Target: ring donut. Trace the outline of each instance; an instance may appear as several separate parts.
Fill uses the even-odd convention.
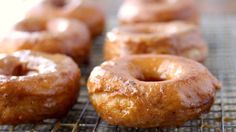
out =
[[[214,101],[216,90],[220,88],[220,84],[216,78],[202,65],[192,60],[180,57],[167,55],[134,55],[132,56],[124,57],[107,61],[94,68],[90,75],[87,85],[90,99],[95,109],[102,118],[110,124],[115,125],[119,125],[131,127],[139,127],[143,128],[152,127],[165,127],[178,126],[189,120],[196,118],[204,112],[208,112]]]
[[[0,40],[0,53],[9,53],[20,50],[28,50],[41,51],[49,53],[59,53],[68,55],[72,57],[78,64],[87,63],[89,59],[91,47],[91,41],[88,29],[84,24],[76,20],[72,20],[62,18],[52,19],[50,21],[46,21],[39,19],[35,19],[29,18],[31,19],[24,19],[16,23],[12,31],[8,34],[4,36]]]
[[[57,17],[63,17],[77,19],[85,23],[88,27],[92,36],[94,37],[101,34],[103,32],[105,25],[105,16],[102,10],[95,4],[94,3],[83,0],[44,0],[44,1],[34,7],[27,12],[27,16],[30,17],[44,19],[51,19]]]
[[[0,124],[11,124],[13,125],[25,123],[36,123],[48,118],[60,118],[66,115],[68,111],[76,101],[79,89],[80,71],[75,63],[70,58],[63,55],[50,55],[45,53],[26,51],[20,51],[10,54],[0,54],[0,95]]]
[[[165,22],[169,21],[178,20],[186,21],[191,23],[198,24],[199,22],[199,16],[196,5],[196,1],[194,0],[126,0],[119,10],[119,14],[118,15],[120,23],[123,24],[141,23],[146,22]]]
[[[202,62],[207,58],[208,52],[208,48],[207,44],[204,40],[199,30],[195,25],[183,22],[177,21],[162,23],[146,23],[121,26],[112,30],[112,31],[107,33],[104,49],[104,56],[106,60],[111,59],[116,57],[125,56],[133,54],[145,54],[149,53],[156,54],[171,54],[186,57],[197,61]]]

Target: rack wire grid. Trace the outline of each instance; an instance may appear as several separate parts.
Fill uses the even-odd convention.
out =
[[[49,131],[54,132],[75,132],[79,131],[84,132],[96,131],[99,132],[112,131],[129,132],[133,131],[144,132],[148,131],[173,132],[223,132],[236,132],[236,62],[236,13],[209,14],[205,13],[202,17],[202,30],[205,38],[209,44],[209,57],[205,64],[214,75],[222,82],[223,86],[222,90],[218,92],[215,102],[209,113],[203,115],[197,119],[188,122],[182,126],[175,128],[166,128],[162,129],[158,128],[143,129],[122,127],[123,126],[112,126],[103,121],[95,112],[88,99],[86,84],[86,80],[90,72],[94,66],[100,64],[102,61],[102,50],[104,38],[104,34],[96,38],[94,42],[90,65],[82,67],[82,71],[83,77],[81,81],[82,85],[80,93],[77,102],[69,112],[67,116],[60,120],[46,120],[41,123],[35,124],[26,124],[15,126],[10,126],[4,125],[0,127],[0,132],[9,131],[15,131],[19,132],[24,131],[40,131],[45,132]],[[117,24],[116,17],[117,10],[121,1],[98,0],[97,2],[100,2],[105,5],[109,12],[108,16],[107,31]],[[221,1],[228,2],[223,0]]]

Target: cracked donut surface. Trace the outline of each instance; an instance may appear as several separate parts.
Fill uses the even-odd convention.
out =
[[[166,55],[135,55],[126,57],[119,58],[107,61],[96,67],[92,71],[87,84],[90,99],[95,109],[102,119],[113,125],[119,125],[131,127],[139,127],[143,128],[152,127],[168,127],[181,125],[187,121],[198,117],[203,113],[209,111],[214,101],[216,90],[220,88],[221,86],[219,82],[204,66],[197,62],[181,57]]]
[[[119,57],[135,54],[169,54],[186,57],[203,63],[206,59],[208,54],[208,45],[204,40],[197,26],[188,23],[177,21],[173,22],[163,23],[153,23],[139,24],[127,25],[118,27],[107,33],[106,39],[104,47],[104,58],[107,60],[114,58]]]
[[[11,124],[13,125],[25,123],[36,123],[48,118],[60,118],[66,115],[69,110],[75,102],[79,91],[79,87],[80,71],[76,64],[73,60],[66,56],[57,54],[56,55],[52,55],[44,53],[28,51],[21,51],[10,54],[0,54],[0,120],[0,124]]]
[[[91,41],[88,29],[84,24],[78,21],[73,19],[69,19],[59,18],[48,20],[50,21],[34,18],[26,18],[21,20],[14,25],[13,29],[9,31],[6,35],[2,36],[0,40],[0,53],[9,53],[14,52],[20,50],[29,50],[45,52],[50,53],[58,53],[65,54],[72,57],[78,64],[87,63],[89,62],[89,59],[91,47]]]

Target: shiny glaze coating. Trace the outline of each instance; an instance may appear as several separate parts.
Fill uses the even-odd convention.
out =
[[[178,20],[186,21],[191,23],[198,24],[199,22],[199,15],[197,9],[195,0],[126,0],[121,7],[118,15],[120,23],[123,24],[141,23],[146,22],[165,22],[169,21]]]
[[[105,25],[105,16],[102,10],[95,4],[91,2],[89,2],[85,0],[43,0],[41,3],[35,6],[31,9],[28,11],[27,16],[35,18],[36,17],[42,19],[51,19],[57,17],[63,17],[77,19],[85,23],[88,27],[92,36],[94,37],[101,34],[103,32]]]
[[[165,23],[157,23],[137,24],[121,26],[112,30],[112,31],[107,33],[106,41],[104,48],[104,57],[106,60],[121,56],[125,56],[133,54],[145,54],[149,53],[156,54],[171,54],[186,57],[197,61],[202,62],[207,58],[208,52],[208,48],[207,44],[203,39],[199,30],[195,25],[183,22],[177,21]]]
[[[189,120],[196,118],[205,112],[208,112],[214,101],[216,90],[220,88],[220,83],[204,66],[197,62],[181,57],[166,55],[135,55],[107,61],[96,67],[92,71],[87,84],[90,99],[95,109],[102,119],[113,125],[119,125],[131,127],[139,127],[143,128],[152,127],[165,127],[178,126]]]
[[[45,53],[26,51],[21,51],[11,54],[0,54],[0,120],[0,124],[11,124],[13,125],[25,123],[35,123],[43,120],[49,118],[60,118],[66,115],[68,111],[76,101],[79,89],[80,71],[77,66],[69,57],[62,55],[57,54],[55,55],[50,55]]]
[[[39,19],[33,19],[24,19],[16,23],[13,30],[11,31],[0,39],[0,53],[9,53],[20,50],[28,50],[41,51],[49,53],[58,53],[65,54],[70,56],[79,64],[83,63],[87,63],[89,60],[91,45],[91,41],[88,29],[84,24],[76,20],[72,19],[66,19],[62,18],[52,19],[50,21],[46,21]]]

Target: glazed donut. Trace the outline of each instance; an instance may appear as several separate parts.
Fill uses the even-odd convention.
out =
[[[122,6],[121,7],[118,14],[119,20],[121,24],[130,24],[134,23],[151,22],[165,22],[169,21],[178,20],[186,21],[191,23],[198,24],[199,22],[199,15],[197,9],[195,0],[126,0]]]
[[[113,125],[120,125],[124,126],[145,128],[150,127],[167,127],[178,126],[189,120],[196,118],[204,112],[208,112],[214,101],[216,90],[220,88],[220,84],[216,78],[202,65],[192,60],[180,57],[167,55],[134,55],[132,56],[124,57],[107,61],[96,67],[92,71],[87,84],[90,99],[95,109],[102,119]]]
[[[70,58],[63,55],[55,54],[57,55],[52,55],[44,53],[27,51],[21,51],[10,54],[0,54],[0,95],[0,124],[11,124],[13,125],[25,123],[36,123],[41,121],[47,118],[60,118],[66,115],[68,111],[76,101],[79,89],[80,71],[75,63]]]
[[[125,56],[133,54],[145,54],[149,53],[156,54],[171,54],[186,57],[197,61],[202,62],[207,58],[208,52],[208,48],[207,44],[203,39],[199,30],[195,25],[183,22],[177,21],[162,23],[149,23],[137,24],[121,26],[112,30],[112,31],[107,33],[106,41],[104,48],[104,57],[106,60],[121,56]]]
[[[49,53],[60,53],[68,55],[72,57],[78,64],[87,63],[89,60],[91,45],[91,41],[88,29],[84,24],[76,20],[70,20],[62,18],[52,19],[50,21],[46,21],[39,19],[35,19],[29,18],[31,19],[24,19],[16,23],[12,31],[0,39],[0,53],[9,53],[20,50],[24,50],[29,49],[27,50],[41,51]]]
[[[81,0],[44,0],[44,1],[34,7],[28,11],[27,16],[30,17],[36,17],[42,19],[49,19],[57,17],[64,17],[77,19],[85,23],[88,27],[90,31],[92,36],[94,37],[102,33],[104,29],[105,25],[105,16],[102,10],[95,4],[87,1]]]

